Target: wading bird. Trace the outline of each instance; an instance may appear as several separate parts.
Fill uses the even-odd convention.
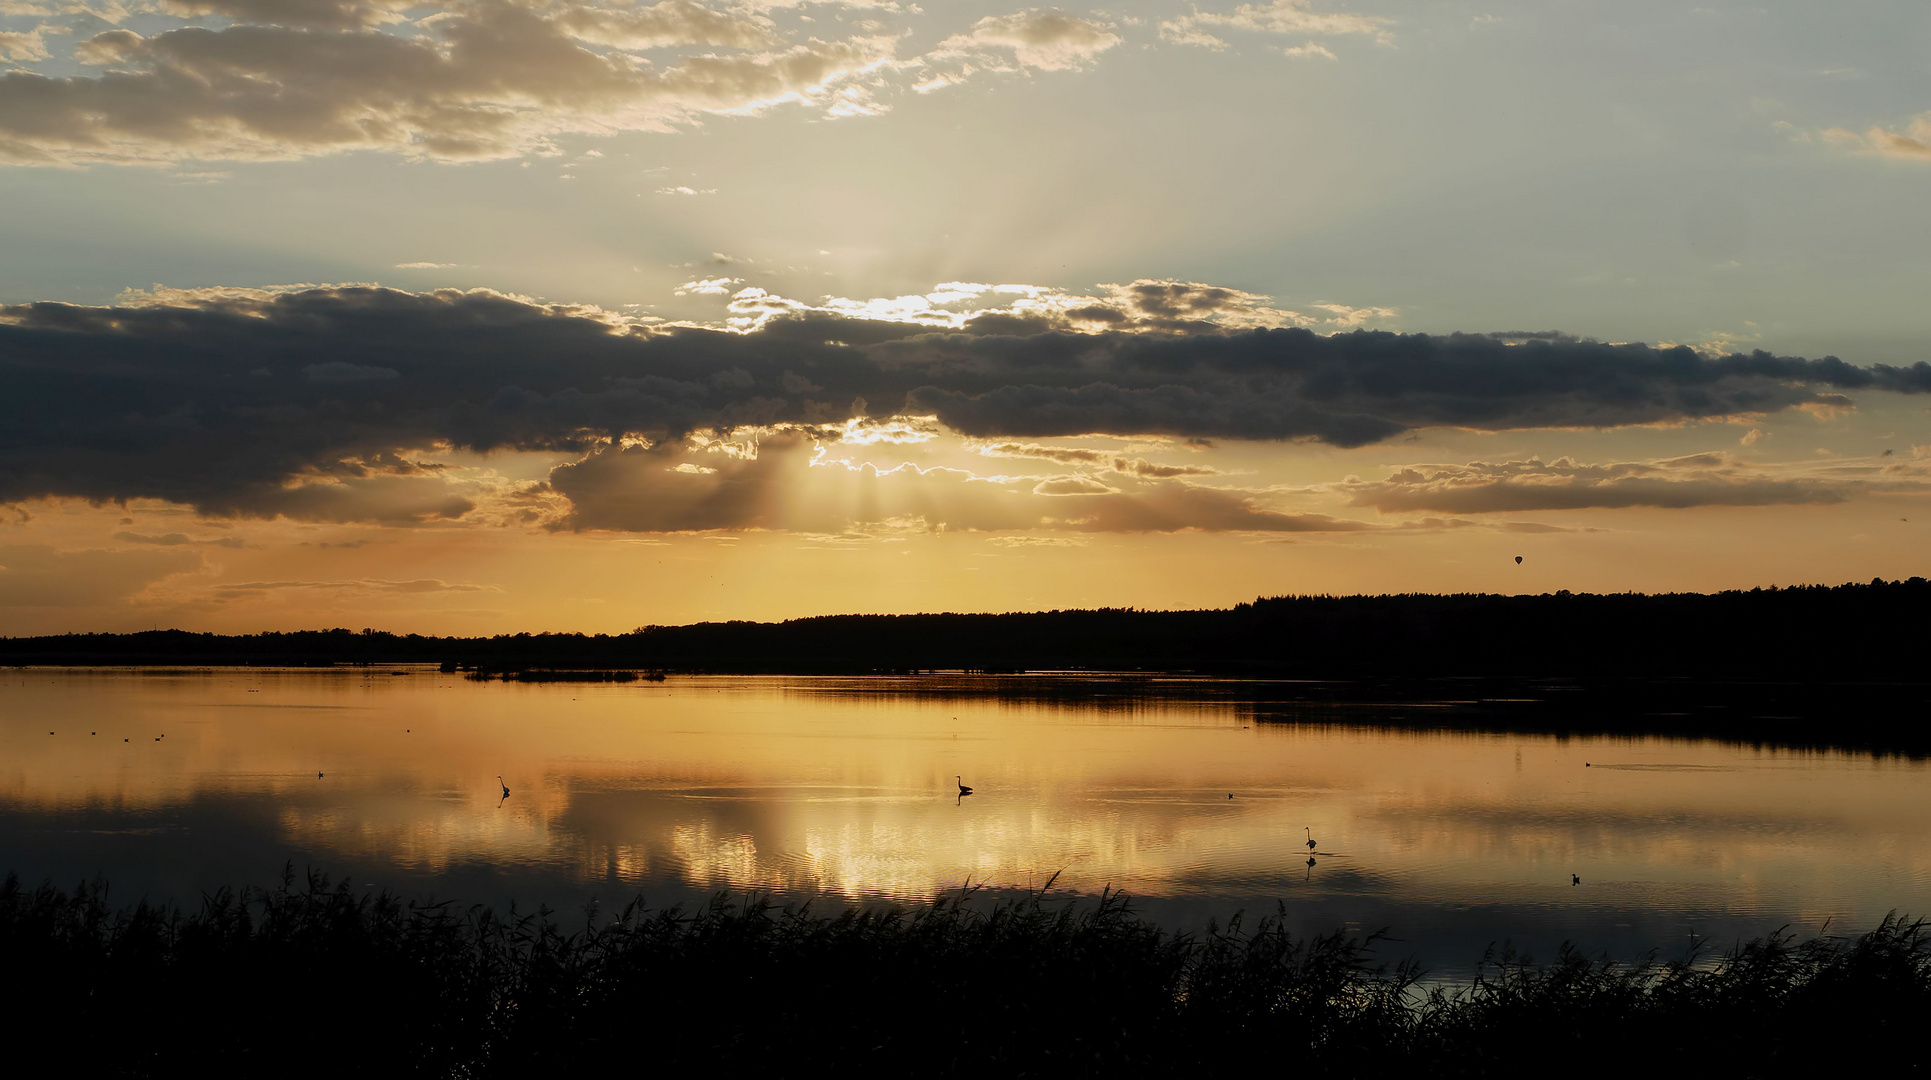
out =
[[[958,795],[962,797],[973,794],[974,790],[971,786],[964,785],[962,779],[962,775],[954,777],[958,784]]]
[[[500,774],[498,777],[500,785],[502,789],[502,798],[507,798],[510,794],[510,790],[504,782],[502,777]]]
[[[1579,876],[1572,873],[1572,887],[1580,884]]]
[[[1305,845],[1312,853],[1317,846],[1317,842],[1311,835],[1311,827],[1304,827],[1304,831],[1308,832],[1308,838]]]

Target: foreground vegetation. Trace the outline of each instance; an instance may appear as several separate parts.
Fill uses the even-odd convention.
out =
[[[1119,895],[1071,906],[1038,896],[985,908],[958,897],[910,908],[816,911],[753,897],[722,897],[694,910],[629,908],[567,935],[548,917],[404,901],[313,876],[272,889],[214,893],[193,913],[148,904],[116,911],[101,887],[0,886],[0,954],[8,960],[3,1003],[14,1057],[77,1065],[83,1073],[143,1076],[226,1067],[296,1075],[349,1072],[464,1077],[547,1076],[578,1068],[798,1075],[826,1067],[932,1075],[1174,1075],[1240,1068],[1314,1076],[1698,1073],[1732,1076],[1804,1075],[1888,1050],[1910,1055],[1931,1000],[1931,937],[1923,923],[1890,919],[1857,939],[1769,937],[1716,956],[1622,966],[1567,951],[1548,965],[1494,957],[1470,986],[1421,993],[1415,968],[1374,965],[1375,937],[1291,937],[1276,918],[1193,936],[1169,934],[1135,916]]]

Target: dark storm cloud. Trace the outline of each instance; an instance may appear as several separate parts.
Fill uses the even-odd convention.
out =
[[[1052,437],[1094,433],[1204,438],[1309,439],[1353,447],[1436,424],[1493,430],[1548,426],[1610,426],[1759,412],[1843,400],[1837,391],[1931,391],[1931,365],[1896,368],[1755,354],[1708,359],[1690,350],[1543,338],[1512,346],[1483,335],[1426,336],[1364,331],[1324,337],[1299,329],[1222,330],[1181,334],[1075,333],[1037,322],[1024,333],[947,330],[815,313],[775,318],[754,333],[632,327],[595,310],[540,304],[487,292],[415,294],[377,288],[317,288],[292,291],[173,293],[116,308],[39,303],[0,310],[0,501],[59,494],[99,500],[160,497],[218,516],[283,514],[312,520],[398,522],[463,515],[472,505],[464,490],[394,452],[431,447],[582,452],[633,432],[657,441],[739,425],[842,423],[862,398],[871,414],[932,413],[953,430],[986,438]],[[1163,472],[1132,460],[1123,471],[1150,478]]]

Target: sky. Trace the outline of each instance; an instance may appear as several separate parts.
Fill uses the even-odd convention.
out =
[[[1907,2],[1688,4],[1658,0],[1158,0],[1064,9],[983,3],[462,0],[0,0],[0,633],[373,627],[419,633],[619,632],[643,625],[859,612],[1218,607],[1279,593],[1694,591],[1923,575],[1931,518],[1931,333],[1923,314],[1931,250],[1931,7]]]

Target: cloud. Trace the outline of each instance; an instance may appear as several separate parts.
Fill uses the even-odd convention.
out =
[[[1168,532],[1189,529],[1203,531],[1243,531],[1301,533],[1372,531],[1376,525],[1319,514],[1292,514],[1261,507],[1251,493],[1193,486],[1169,481],[1142,493],[1109,495],[1080,500],[1069,516],[1048,521],[1049,526],[1089,532]]]
[[[1144,479],[1168,479],[1184,477],[1199,477],[1221,475],[1221,470],[1205,466],[1166,465],[1149,462],[1143,458],[1116,457],[1109,467],[1120,473]]]
[[[1122,41],[1105,23],[1037,9],[984,17],[921,57],[896,55],[906,33],[873,19],[855,20],[848,36],[829,40],[781,28],[765,12],[773,6],[672,0],[628,6],[549,0],[161,0],[135,28],[115,28],[77,41],[66,58],[50,51],[45,35],[68,33],[62,26],[0,31],[0,58],[59,64],[59,75],[21,69],[0,73],[0,163],[54,166],[101,164],[169,165],[192,160],[269,161],[368,149],[445,162],[557,153],[559,136],[678,130],[711,115],[749,115],[794,105],[833,119],[886,113],[892,94],[959,83],[986,73],[1080,70]],[[656,189],[662,195],[704,195],[715,191],[679,185]],[[214,27],[156,22],[166,17],[218,19]],[[901,13],[895,4],[869,4],[875,12]]]
[[[1385,43],[1390,40],[1387,28],[1392,20],[1377,16],[1313,11],[1313,0],[1273,0],[1269,3],[1244,4],[1227,13],[1193,11],[1188,15],[1162,22],[1159,27],[1161,37],[1172,42],[1218,49],[1227,47],[1227,42],[1207,29],[1275,34],[1360,35]],[[1312,45],[1319,53],[1298,54],[1289,49],[1289,55],[1333,55],[1322,46]]]
[[[187,545],[194,542],[187,535],[180,533],[171,533],[158,535],[150,534],[140,534],[125,531],[114,534],[114,538],[126,542],[167,546]]]
[[[1092,477],[1081,474],[1073,474],[1046,478],[1034,486],[1031,493],[1042,496],[1080,496],[1116,494],[1120,491]]]
[[[248,545],[241,537],[229,536],[199,541],[181,533],[151,534],[143,534],[127,531],[114,533],[114,539],[129,543],[163,546],[175,546],[199,544],[238,549],[244,548]]]
[[[454,268],[459,264],[422,261],[395,264],[396,269],[414,270],[431,269],[445,269]]]
[[[1900,132],[1877,124],[1861,132],[1838,128],[1827,129],[1821,133],[1826,142],[1856,152],[1909,161],[1931,161],[1931,111],[1914,117]]]
[[[991,47],[1011,49],[1017,66],[1042,70],[1076,70],[1091,65],[1100,54],[1119,45],[1122,40],[1107,24],[1036,9],[979,19],[968,32],[945,39],[927,55],[930,60],[973,56]]]
[[[0,545],[0,607],[62,607],[89,606],[125,602],[151,584],[172,575],[193,572],[203,565],[199,554],[187,551],[118,551],[96,550],[60,551],[44,544]]]
[[[1123,489],[1080,474],[1048,477],[979,477],[956,469],[904,466],[888,469],[829,460],[818,439],[833,432],[782,428],[739,433],[735,442],[665,441],[648,447],[604,448],[551,472],[550,490],[562,500],[548,524],[554,529],[653,532],[761,529],[845,538],[911,531],[1171,532],[1176,531],[1358,531],[1375,526],[1325,516],[1284,514],[1260,504],[1260,493],[1192,487],[1174,480]],[[693,459],[702,460],[703,469],[686,469]]]
[[[1014,548],[1055,547],[1076,547],[1085,546],[1089,541],[1082,537],[1021,535],[997,536],[988,538],[989,542],[1003,547]]]
[[[340,361],[331,361],[323,363],[308,365],[303,368],[307,381],[321,383],[342,383],[376,381],[400,378],[400,373],[393,368],[353,364]]]
[[[385,595],[415,595],[437,593],[501,592],[497,586],[463,583],[452,583],[439,579],[392,580],[364,578],[343,580],[279,580],[220,583],[210,586],[209,591],[218,602],[258,598],[280,591],[323,591],[366,596]]]
[[[690,294],[705,295],[725,295],[731,292],[733,287],[741,284],[742,279],[726,277],[699,279],[686,282],[677,287],[676,294],[681,296]]]
[[[1756,414],[1842,399],[1841,392],[1931,392],[1931,363],[1896,368],[1756,353],[1709,358],[1691,350],[1575,340],[1358,331],[1323,336],[1298,327],[1247,327],[1191,318],[1227,310],[1198,289],[1129,294],[1144,322],[1072,324],[1054,307],[974,316],[957,326],[840,315],[764,296],[776,312],[745,331],[640,322],[587,306],[543,303],[483,290],[415,293],[365,286],[156,291],[103,308],[44,302],[0,309],[0,502],[59,495],[106,501],[151,497],[189,505],[206,514],[409,524],[465,516],[489,493],[418,460],[423,448],[591,455],[575,478],[587,499],[601,491],[587,480],[644,459],[604,452],[639,440],[649,448],[739,428],[809,427],[831,440],[919,441],[936,428],[1022,449],[1035,439],[1105,433],[1199,439],[1308,439],[1358,447],[1420,428],[1608,427]],[[1138,480],[1199,473],[1097,450],[1063,462]],[[721,486],[708,501],[671,502],[653,520],[753,521],[712,508],[733,496]],[[622,520],[626,512],[609,505],[582,520]],[[811,530],[838,533],[844,517]]]
[[[1723,454],[1710,453],[1656,461],[1597,464],[1579,463],[1567,457],[1546,463],[1539,458],[1501,462],[1472,462],[1465,465],[1410,465],[1379,481],[1350,480],[1334,486],[1349,497],[1349,505],[1389,512],[1432,511],[1475,514],[1552,510],[1642,507],[1679,509],[1706,506],[1754,506],[1837,503],[1845,500],[1849,486],[1813,477],[1779,477],[1750,467]]]
[[[1149,462],[1143,458],[1129,458],[1114,452],[1082,448],[1053,447],[1034,443],[1000,442],[974,447],[982,456],[1042,460],[1063,464],[1079,464],[1095,466],[1138,478],[1159,479],[1220,475],[1222,471],[1211,467],[1163,465]]]
[[[444,5],[413,0],[160,0],[159,7],[166,12],[186,17],[215,14],[238,22],[328,30],[354,30],[402,21],[402,12],[415,8]]]
[[[73,58],[81,65],[108,69],[97,75],[48,76],[20,69],[0,74],[0,160],[23,164],[168,163],[185,159],[277,160],[353,150],[378,150],[442,160],[501,158],[547,148],[561,134],[668,129],[709,112],[756,112],[786,103],[835,107],[846,81],[891,58],[895,40],[885,36],[771,45],[768,20],[752,12],[720,12],[676,0],[626,12],[565,3],[540,9],[504,0],[461,0],[396,34],[368,27],[394,13],[386,5],[320,0],[194,0],[188,5],[248,19],[216,30],[191,25],[146,36],[123,28],[100,33],[77,44]],[[674,45],[738,47],[738,52],[692,51],[656,64],[625,50]]]
[[[47,60],[50,56],[45,39],[48,34],[63,35],[70,32],[66,27],[41,25],[27,31],[0,31],[0,60],[27,62]]]
[[[1035,443],[1002,442],[982,445],[975,448],[982,456],[1042,460],[1065,464],[1078,464],[1101,465],[1111,460],[1112,452],[1083,448],[1052,447]]]
[[[1351,328],[1375,319],[1397,317],[1392,308],[1357,308],[1336,304],[1315,305],[1329,315],[1310,315],[1273,306],[1268,296],[1210,284],[1163,279],[1139,279],[1127,284],[1102,284],[1091,295],[1032,285],[944,282],[928,293],[861,300],[829,296],[816,304],[777,296],[755,286],[736,293],[727,308],[733,328],[751,330],[774,318],[800,316],[816,312],[845,317],[960,329],[972,325],[980,334],[1007,331],[1030,334],[1052,328],[1081,333],[1103,330],[1173,333],[1215,332],[1240,328],[1304,327]]]

